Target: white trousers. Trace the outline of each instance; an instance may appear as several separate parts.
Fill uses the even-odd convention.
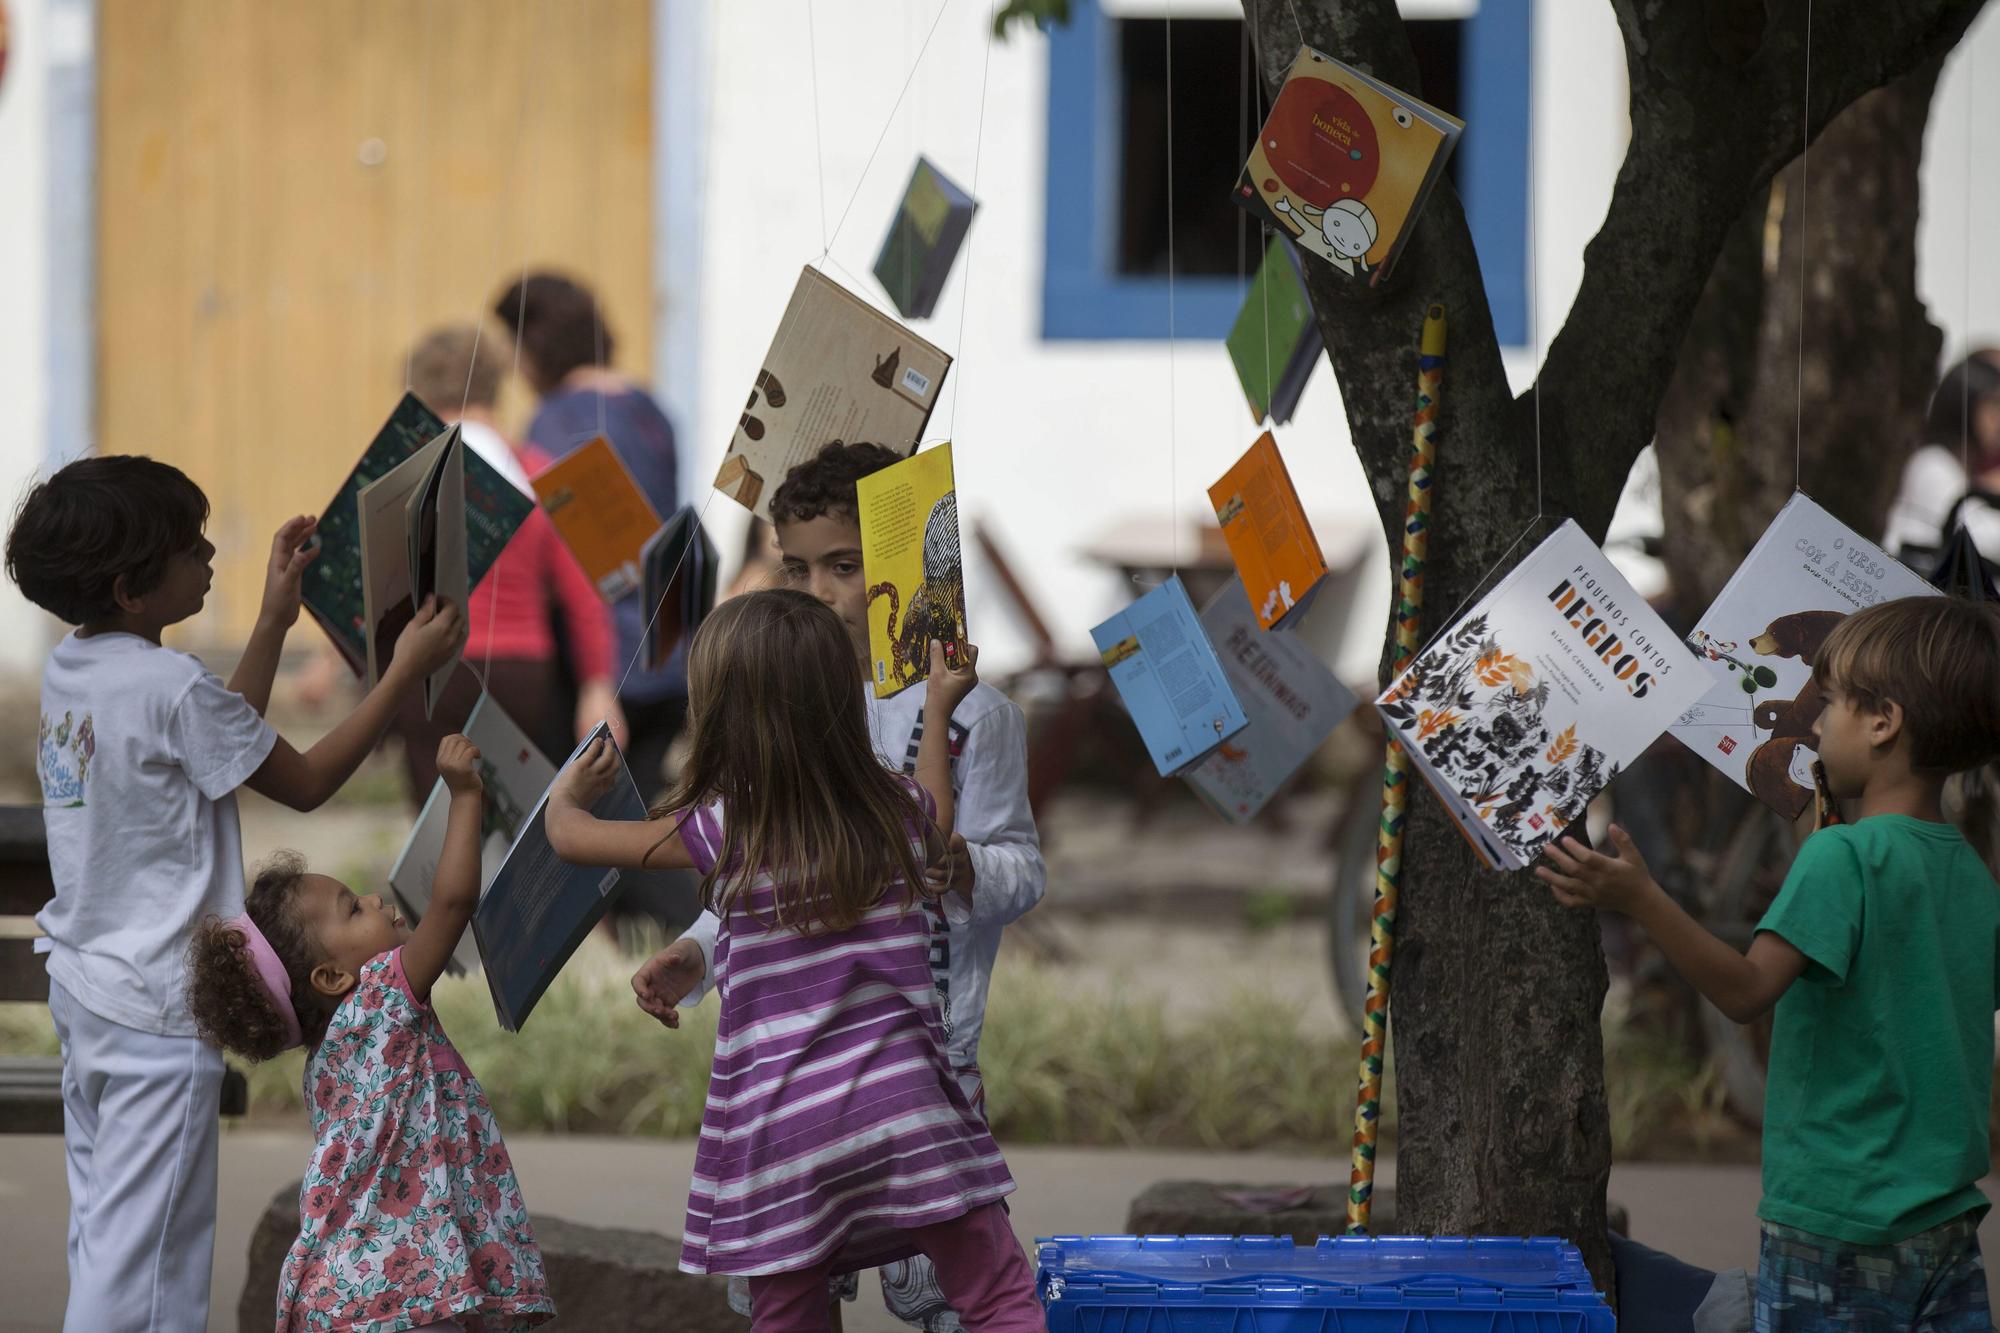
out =
[[[51,982],[50,1008],[63,1053],[64,1135],[71,1206],[68,1233],[69,1292],[64,1333],[203,1333],[207,1325],[216,1210],[219,1096],[223,1069],[220,1053],[195,1038],[163,1037],[122,1026],[88,1011],[58,984]]]

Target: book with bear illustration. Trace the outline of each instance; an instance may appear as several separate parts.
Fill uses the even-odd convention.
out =
[[[963,567],[951,447],[947,441],[856,481],[856,494],[863,564],[868,591],[867,613],[872,685],[877,698],[888,697],[928,677],[930,640],[945,644],[948,662],[955,666],[967,636]]]
[[[934,408],[952,357],[807,265],[803,270],[756,378],[713,485],[759,517],[769,520],[769,496],[790,469],[833,440],[874,442],[905,456],[914,451]]]
[[[1296,634],[1265,631],[1253,612],[1240,580],[1231,579],[1215,594],[1201,612],[1201,623],[1249,723],[1183,776],[1192,789],[1231,824],[1251,821],[1320,747],[1335,727],[1354,712],[1358,701]]]
[[[1178,575],[1174,575],[1092,630],[1093,642],[1160,775],[1175,777],[1247,727],[1248,721]]]
[[[1273,436],[1267,430],[1207,492],[1236,568],[1249,603],[1263,629],[1274,629],[1304,609],[1328,572],[1326,562]]]
[[[1782,509],[1690,633],[1688,643],[1703,661],[1712,687],[1672,727],[1674,737],[1786,818],[1797,818],[1815,799],[1811,767],[1817,756],[1813,727],[1822,705],[1810,683],[1814,655],[1846,614],[1885,601],[1909,596],[1938,595],[1938,590],[1799,492]]]
[[[1324,352],[1323,341],[1306,289],[1296,247],[1282,236],[1273,236],[1225,343],[1255,424],[1284,424],[1292,418],[1309,378]]]
[[[1347,64],[1303,46],[1263,126],[1233,193],[1237,202],[1304,249],[1358,281],[1375,286],[1390,272],[1464,127],[1462,121]]]
[[[1700,665],[1574,521],[1567,521],[1413,661],[1376,703],[1386,723],[1488,867],[1521,870],[1584,812],[1591,799],[1710,687]]]

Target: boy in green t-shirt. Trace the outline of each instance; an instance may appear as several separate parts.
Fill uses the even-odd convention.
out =
[[[1564,903],[1625,912],[1650,931],[1676,968],[1730,1018],[1746,1023],[1776,1005],[1764,1118],[1762,1232],[1756,1303],[1758,1330],[1992,1329],[1976,1227],[1989,1205],[1976,1184],[1989,1169],[1988,1128],[2000,970],[2000,889],[1979,856],[1940,812],[1944,780],[2000,756],[2000,609],[1947,597],[1916,597],[1882,604],[1848,616],[1815,656],[1813,680],[1825,703],[1814,729],[1828,787],[1856,817],[1808,837],[1745,956],[1707,931],[1654,882],[1623,829],[1612,828],[1617,854],[1606,856],[1563,838],[1537,873]]]

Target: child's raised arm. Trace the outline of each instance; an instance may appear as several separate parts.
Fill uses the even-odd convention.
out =
[[[545,833],[556,855],[573,864],[640,869],[691,868],[693,864],[674,818],[659,820],[600,820],[589,809],[609,789],[619,770],[618,751],[601,737],[562,771],[550,788],[545,813]]]
[[[483,783],[476,767],[481,754],[464,735],[449,735],[440,740],[436,767],[450,794],[447,829],[435,875],[431,900],[413,935],[403,947],[403,968],[412,994],[420,1003],[426,1001],[437,978],[442,974],[478,904],[480,892]]]
[[[320,548],[306,546],[315,532],[317,519],[299,514],[282,525],[274,536],[262,602],[257,620],[228,688],[244,696],[261,716],[266,711],[284,639],[300,613],[304,569],[318,556]]]
[[[930,641],[930,667],[923,714],[923,732],[914,769],[915,780],[931,797],[936,808],[935,821],[939,836],[948,843],[955,827],[955,804],[950,765],[950,719],[958,703],[977,685],[977,648],[968,643],[957,646],[958,666],[948,666],[946,649],[939,640]]]

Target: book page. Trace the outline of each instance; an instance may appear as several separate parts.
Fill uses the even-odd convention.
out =
[[[869,589],[868,626],[873,689],[877,698],[888,697],[928,677],[930,640],[946,644],[948,662],[956,664],[960,647],[968,641],[963,570],[951,449],[948,441],[857,481],[857,503],[864,566]]]
[[[1195,616],[1177,575],[1144,595],[1130,607],[1093,629],[1092,634],[1108,673],[1139,730],[1159,773],[1170,777],[1195,762],[1248,723]]]
[[[639,554],[647,541],[660,527],[662,521],[607,438],[599,436],[543,470],[531,482],[540,504],[580,566],[606,602],[614,602],[636,591],[639,580]]]
[[[1247,597],[1261,626],[1267,630],[1284,622],[1305,603],[1326,573],[1325,561],[1272,435],[1266,431],[1208,493]]]

